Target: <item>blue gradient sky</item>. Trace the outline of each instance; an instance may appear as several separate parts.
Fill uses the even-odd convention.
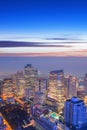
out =
[[[60,36],[64,37],[70,35],[75,37],[82,36],[87,34],[87,1],[85,0],[0,0],[0,34],[1,39],[7,37],[11,38],[20,36],[21,37],[26,37],[26,35],[29,37],[56,37]]]
[[[43,72],[47,72],[51,70],[60,69],[64,69],[66,73],[67,72],[68,72],[79,75],[84,75],[85,72],[86,74],[87,68],[87,1],[85,0],[0,0],[0,41],[4,40],[11,41],[20,41],[37,42],[34,47],[30,47],[30,43],[25,48],[25,43],[11,43],[10,45],[6,43],[5,42],[3,47],[2,43],[0,42],[0,72],[4,71],[5,72],[12,72],[21,69],[28,63],[32,63],[32,64]],[[53,47],[47,48],[47,45],[51,46],[52,45]],[[42,43],[46,47],[42,48]],[[37,46],[37,44],[40,44],[40,47]],[[58,47],[54,47],[55,45],[59,46]],[[38,57],[42,55],[44,57]],[[77,56],[75,57],[69,57],[71,56]],[[40,54],[35,54],[38,53]],[[84,57],[79,57],[82,56]]]

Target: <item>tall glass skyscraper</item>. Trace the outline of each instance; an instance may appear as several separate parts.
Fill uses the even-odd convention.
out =
[[[77,92],[76,88],[78,81],[76,77],[74,76],[69,76],[68,80],[68,84],[67,93],[68,98],[72,98],[73,96],[77,96]]]
[[[84,77],[84,81],[85,91],[85,95],[87,95],[87,74],[86,73]]]
[[[33,88],[31,87],[35,86],[35,83],[37,79],[38,75],[38,70],[31,65],[32,64],[27,64],[24,69],[24,73],[26,84],[26,88]]]
[[[67,126],[74,128],[74,129],[78,127],[79,128],[85,127],[87,122],[86,107],[83,101],[84,100],[81,100],[76,97],[72,97],[71,99],[67,100],[66,99],[64,110],[64,119]]]
[[[61,111],[64,106],[65,97],[65,93],[64,80],[64,74],[63,70],[53,70],[55,71],[51,71],[49,75],[49,79],[48,92],[48,98],[51,98],[55,100],[58,104],[58,111]]]

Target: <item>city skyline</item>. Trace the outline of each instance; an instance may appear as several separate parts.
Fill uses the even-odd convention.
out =
[[[69,129],[76,130],[87,129],[87,16],[87,0],[0,0],[0,121],[0,128],[4,130],[5,128],[8,130],[30,129],[37,130],[52,130],[56,129],[61,130]]]

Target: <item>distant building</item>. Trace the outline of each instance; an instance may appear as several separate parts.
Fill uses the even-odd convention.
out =
[[[23,71],[18,71],[17,73],[12,75],[11,77],[12,77],[13,86],[15,95],[20,96],[24,97],[22,96],[24,96],[25,84],[25,80]]]
[[[33,85],[34,87],[37,83],[36,84],[38,75],[38,70],[31,65],[32,64],[27,64],[24,69],[24,75],[26,84],[25,85],[26,88],[31,88],[31,90]]]
[[[19,96],[22,96],[23,98],[25,90],[25,83],[26,85],[25,80],[24,78],[20,78],[18,79],[17,80],[17,88],[16,92],[17,90],[16,94]]]
[[[10,94],[14,94],[14,92],[13,83],[11,78],[8,78],[3,80],[2,91],[3,96],[4,95],[8,95],[9,97]]]
[[[39,91],[46,93],[47,87],[47,79],[45,78],[38,78],[39,84]]]
[[[87,95],[87,74],[85,74],[84,79],[84,83],[85,91],[85,95]]]
[[[0,81],[0,97],[2,94],[2,85],[3,81],[1,79]]]
[[[77,97],[83,100],[84,100],[85,94],[85,90],[84,83],[83,79],[78,78],[78,82],[77,91]]]
[[[81,100],[76,97],[72,97],[71,99],[67,100],[66,100],[64,108],[64,118],[66,125],[75,129],[76,128],[84,128],[82,127],[86,126],[87,121],[86,108],[85,104],[84,104],[83,100]]]
[[[78,81],[76,77],[74,76],[69,76],[68,80],[67,93],[67,98],[72,98],[73,96],[77,96],[77,87]]]

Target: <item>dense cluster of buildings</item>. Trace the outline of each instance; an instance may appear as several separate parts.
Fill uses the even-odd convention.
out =
[[[48,76],[49,77],[43,77],[38,74],[38,69],[37,69],[30,64],[28,64],[24,67],[23,71],[20,71],[15,74],[11,75],[10,78],[6,78],[0,81],[0,95],[15,95],[19,97],[23,97],[27,100],[33,100],[33,103],[36,104],[38,103],[43,104],[47,104],[50,106],[55,106],[56,110],[57,113],[63,112],[65,118],[65,122],[67,126],[80,127],[82,127],[86,125],[87,121],[86,113],[87,99],[87,75],[86,73],[83,79],[82,79],[75,76],[69,74],[65,75],[63,70],[55,70],[50,72]],[[84,99],[84,103],[83,101]],[[76,98],[77,97],[79,98]]]

